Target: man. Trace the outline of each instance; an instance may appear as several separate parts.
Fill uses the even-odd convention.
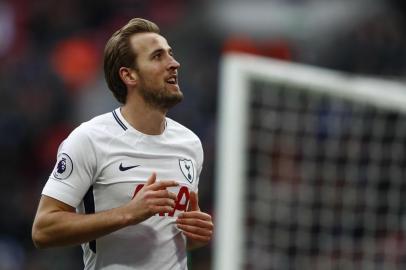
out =
[[[211,239],[213,228],[211,216],[199,210],[197,194],[198,184],[203,161],[202,144],[195,134],[178,123],[166,117],[167,110],[181,101],[183,97],[178,85],[178,69],[180,65],[174,58],[173,53],[165,38],[159,34],[159,28],[153,23],[144,19],[136,18],[112,35],[105,48],[104,69],[107,82],[116,99],[124,105],[112,112],[97,117],[77,127],[59,147],[56,165],[43,190],[32,230],[33,241],[38,248],[82,244],[85,269],[187,269],[186,250],[206,245]]]

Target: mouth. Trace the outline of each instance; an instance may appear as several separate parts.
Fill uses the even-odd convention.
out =
[[[178,84],[177,74],[173,74],[166,78],[166,83],[176,85]]]

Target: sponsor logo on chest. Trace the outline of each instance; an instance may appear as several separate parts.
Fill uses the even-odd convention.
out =
[[[177,194],[177,198],[175,202],[175,205],[174,210],[168,213],[160,213],[156,215],[159,216],[166,216],[171,217],[176,216],[180,214],[180,212],[184,212],[187,211],[188,203],[189,203],[190,193],[189,188],[186,186],[181,186],[175,189],[171,188],[167,189],[176,194]],[[139,191],[144,187],[144,184],[139,184],[135,186],[134,192],[132,198],[134,198]]]
[[[152,172],[156,172],[159,179],[175,180],[181,183],[193,184],[196,180],[196,171],[194,163],[191,159],[182,158],[174,159],[161,159],[151,162],[147,160],[125,158],[121,158],[114,162],[105,169],[103,177],[105,179],[116,179],[134,177],[138,179],[138,180],[143,179],[146,181]]]

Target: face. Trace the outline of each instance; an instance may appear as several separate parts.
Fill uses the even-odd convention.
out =
[[[178,69],[180,65],[174,58],[173,53],[165,38],[155,33],[141,33],[131,37],[132,46],[137,55],[137,69],[138,85],[137,87],[140,94],[148,104],[156,108],[165,109],[169,109],[178,103],[184,98],[178,84]]]

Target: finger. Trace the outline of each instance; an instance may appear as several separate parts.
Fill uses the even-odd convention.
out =
[[[207,243],[208,242],[210,241],[211,237],[209,236],[203,236],[199,235],[186,231],[182,231],[183,234],[190,239],[198,241]]]
[[[156,175],[157,176],[155,172],[152,173],[152,174],[148,179],[146,183],[146,186],[149,186],[155,183],[156,179]]]
[[[192,191],[190,193],[190,202],[188,211],[200,211],[200,209],[198,205],[198,197],[196,192]]]
[[[210,237],[212,235],[212,231],[208,229],[204,229],[199,227],[192,226],[180,224],[178,224],[178,228],[180,229],[184,232],[186,232],[201,236],[206,236]]]
[[[212,219],[211,215],[207,214],[208,213],[193,211],[195,212],[184,212],[180,214],[178,218],[183,219],[200,219],[208,221],[211,221]]]
[[[149,207],[151,215],[165,213],[169,213],[173,212],[173,208],[174,209],[172,206],[165,205],[154,205]]]
[[[185,225],[197,227],[201,228],[205,228],[211,230],[215,227],[214,226],[212,222],[198,219],[177,219],[176,221],[178,225]]]
[[[176,181],[168,180],[164,180],[166,181],[161,181],[153,183],[149,188],[152,190],[163,190],[169,187],[175,187],[179,185]]]
[[[176,199],[177,201],[177,197],[175,193],[171,192],[166,189],[162,189],[164,190],[153,191],[153,192],[152,196],[156,197],[165,198],[169,198],[175,201]]]
[[[156,198],[154,199],[150,199],[149,202],[151,205],[158,206],[169,206],[173,208],[176,204],[174,200],[167,198]]]

